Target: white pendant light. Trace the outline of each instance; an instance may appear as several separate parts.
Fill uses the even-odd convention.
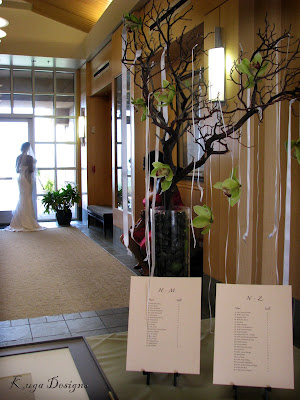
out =
[[[0,39],[5,37],[6,36],[6,32],[4,32],[1,28],[0,31]]]
[[[0,28],[3,28],[9,25],[9,22],[5,19],[1,17],[0,18]]]

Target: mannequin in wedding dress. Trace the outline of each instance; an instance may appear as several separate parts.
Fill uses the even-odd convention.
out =
[[[6,230],[13,231],[36,231],[45,229],[44,227],[40,226],[36,220],[35,215],[32,198],[33,186],[33,182],[36,160],[35,158],[29,142],[24,142],[21,147],[21,153],[16,160],[16,170],[18,174],[19,198],[17,206],[12,218],[10,225]]]

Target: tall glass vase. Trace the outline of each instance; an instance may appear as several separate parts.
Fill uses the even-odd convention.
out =
[[[190,275],[190,209],[187,207],[178,207],[173,210],[167,210],[163,207],[157,207],[154,211],[153,223],[155,224],[155,271],[153,275],[163,277],[186,277]]]

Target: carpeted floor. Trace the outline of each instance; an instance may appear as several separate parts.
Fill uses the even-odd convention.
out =
[[[121,307],[127,307],[129,302],[129,292],[130,278],[133,273],[98,245],[74,227],[60,227],[60,228],[34,232],[12,232],[0,231],[0,320],[6,320],[28,318]]]

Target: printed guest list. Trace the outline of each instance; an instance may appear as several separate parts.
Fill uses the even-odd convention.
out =
[[[292,321],[292,299],[291,286],[271,285],[263,285],[217,284],[216,303],[215,330],[214,359],[213,384],[244,386],[267,387],[293,389],[294,384]]]
[[[200,374],[201,302],[201,278],[187,278],[131,277],[129,315],[128,336],[126,370],[135,371],[196,374]]]

